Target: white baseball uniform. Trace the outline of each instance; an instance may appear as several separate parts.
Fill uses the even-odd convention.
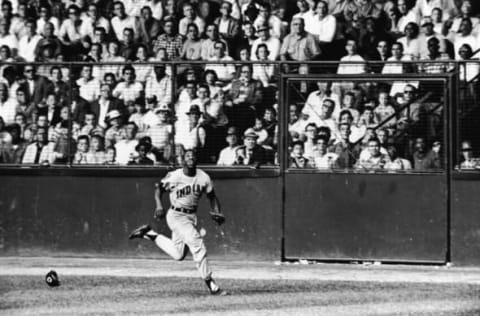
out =
[[[185,255],[185,245],[188,246],[202,278],[205,279],[210,278],[211,274],[206,257],[206,248],[202,238],[196,226],[197,222],[196,210],[200,199],[203,193],[210,193],[213,189],[213,185],[211,180],[207,173],[197,167],[195,176],[191,177],[184,174],[183,169],[178,169],[169,173],[161,181],[162,185],[165,190],[170,192],[171,207],[168,211],[166,217],[167,223],[172,232],[171,239],[159,234],[155,240],[155,243],[175,260],[182,260]]]

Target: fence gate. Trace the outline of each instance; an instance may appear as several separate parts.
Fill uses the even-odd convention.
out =
[[[289,75],[282,78],[283,121],[285,133],[284,142],[284,233],[283,254],[285,260],[302,258],[329,261],[366,261],[443,263],[449,260],[448,214],[449,210],[449,181],[450,129],[448,117],[453,104],[449,90],[455,83],[452,77],[443,75],[390,77],[326,76],[303,76]],[[331,134],[327,151],[332,153],[324,154],[324,136],[314,140],[312,126],[296,118],[308,116],[308,121],[320,126],[330,126]],[[297,138],[304,144],[304,155],[315,165],[298,169],[299,161],[292,158],[298,151]],[[354,119],[349,128],[336,125],[337,120],[348,122],[351,116],[342,113],[338,103],[351,106],[354,110],[349,110]],[[375,141],[362,143],[368,133],[377,135],[380,140],[380,156]],[[399,157],[407,159],[388,162],[385,154],[392,154],[394,150]],[[405,160],[414,161],[413,167],[420,170],[398,170],[402,166],[406,168],[409,163]],[[350,147],[340,145],[341,138],[349,138]],[[326,134],[326,128],[320,128],[320,135]],[[327,99],[333,100],[334,108],[329,105]],[[397,113],[391,114],[392,108]]]

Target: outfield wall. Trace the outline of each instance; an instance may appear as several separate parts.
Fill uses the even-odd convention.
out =
[[[442,179],[433,177],[386,175],[310,175],[306,177],[292,176],[287,182],[297,198],[302,199],[302,188],[315,187],[320,193],[301,204],[287,198],[285,211],[287,223],[286,238],[287,258],[296,256],[309,257],[309,253],[325,258],[340,253],[344,258],[390,259],[385,254],[394,254],[407,260],[416,261],[415,240],[439,236],[444,226],[449,234],[445,257],[456,265],[480,265],[480,190],[478,174],[454,174],[451,184],[450,212],[446,214],[447,227],[442,219],[439,225],[432,225],[441,214],[428,209],[428,205],[442,204],[439,192],[424,191],[416,196],[416,186],[425,188]],[[127,241],[128,233],[138,225],[148,222],[165,231],[165,224],[153,221],[153,185],[167,170],[140,170],[138,177],[120,174],[103,177],[95,176],[96,170],[85,171],[82,176],[72,175],[67,171],[55,172],[60,175],[49,175],[42,171],[34,172],[30,170],[23,175],[1,175],[4,185],[0,187],[0,224],[1,231],[0,255],[95,256],[163,257],[154,246],[144,241]],[[200,226],[207,228],[206,244],[212,257],[240,260],[280,260],[282,256],[282,177],[274,170],[263,172],[251,170],[240,172],[211,172],[223,209],[228,219],[224,228],[225,236],[221,236],[220,231],[208,217],[208,200],[202,199],[199,218]],[[438,253],[439,243],[431,243],[421,254]],[[421,215],[410,206],[418,202],[428,214]],[[312,215],[296,212],[295,207],[305,210],[303,206],[312,208]],[[390,192],[382,199],[376,198],[378,189]],[[320,229],[317,237],[310,238],[312,226]],[[323,234],[330,238],[339,237],[331,243],[319,238]],[[410,225],[420,216],[425,224]],[[408,236],[402,235],[398,226],[410,231]],[[328,220],[337,226],[325,225]],[[340,198],[341,204],[332,202]],[[374,208],[375,203],[383,206]],[[329,251],[323,253],[321,247]]]
[[[154,205],[153,192],[154,184],[166,171],[150,171],[150,174],[155,173],[155,177],[121,177],[35,176],[2,176],[4,185],[0,188],[1,218],[3,231],[2,255],[75,255],[150,256],[157,257],[161,255],[153,245],[141,240],[129,241],[127,237],[131,230],[143,223],[150,223],[163,231],[167,231],[164,221],[159,224],[153,219]],[[219,178],[214,175],[216,190],[227,218],[224,237],[206,214],[209,210],[207,198],[202,199],[199,216],[199,224],[207,230],[206,241],[210,255],[236,259],[280,260],[281,255],[281,177],[248,178],[237,181],[233,172],[229,176],[225,174]]]

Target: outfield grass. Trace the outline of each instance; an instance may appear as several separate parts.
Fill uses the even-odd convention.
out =
[[[226,279],[218,280],[221,286],[229,291],[231,295],[223,297],[210,296],[204,284],[197,278],[167,277],[133,277],[60,275],[61,287],[49,288],[41,276],[0,275],[0,315],[165,315],[174,314],[213,315],[413,315],[480,315],[480,284],[447,283],[437,284],[402,282],[375,282],[308,280],[252,280]]]

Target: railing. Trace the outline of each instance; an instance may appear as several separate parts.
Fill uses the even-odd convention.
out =
[[[288,139],[289,104],[304,105],[309,94],[317,89],[311,79],[319,76],[330,76],[330,82],[337,77],[338,62],[243,62],[237,61],[207,62],[163,61],[159,62],[138,62],[125,64],[65,63],[39,64],[4,63],[0,67],[11,95],[0,111],[9,128],[2,128],[2,153],[0,160],[2,168],[41,167],[77,169],[87,168],[112,169],[149,168],[153,166],[173,167],[181,164],[182,151],[196,147],[201,164],[229,169],[243,168],[278,169],[282,159],[288,159],[286,152],[292,144]],[[419,82],[428,77],[429,73],[384,74],[380,72],[382,65],[400,65],[401,72],[406,64],[413,72],[417,69],[432,69],[436,72],[443,67],[424,67],[431,64],[445,65],[456,78],[458,90],[452,92],[458,103],[452,104],[458,111],[450,119],[457,127],[454,143],[441,138],[443,147],[452,146],[455,159],[451,165],[460,166],[462,140],[470,139],[476,154],[480,145],[480,137],[475,138],[477,113],[478,75],[470,72],[480,68],[480,63],[472,61],[467,71],[463,62],[448,61],[432,62],[415,61],[398,63],[366,62],[361,64],[364,73],[348,74],[350,82],[368,82],[368,78],[390,76],[400,82],[402,78]],[[406,104],[384,118],[372,128],[373,134],[382,129],[410,107]],[[301,78],[288,86],[288,99],[280,99],[284,91],[279,91],[285,76],[296,72]],[[421,115],[445,117],[443,105],[451,103],[445,94],[445,99]],[[45,137],[43,127],[46,123],[48,128],[47,141],[37,155],[40,145],[34,148],[35,138]],[[35,79],[33,85],[25,78],[33,66],[38,75],[49,79]],[[15,135],[17,127],[12,122],[19,123],[21,136],[26,139],[26,144],[19,144]],[[248,148],[248,139],[257,142],[252,158]],[[12,114],[7,107],[12,107],[12,102],[25,116]],[[221,160],[220,152],[236,139],[238,145],[225,150]],[[342,99],[347,91],[340,86],[334,86]],[[348,62],[341,65],[350,65],[357,72],[360,62]],[[418,97],[427,99],[433,97],[431,93]],[[394,136],[400,138],[405,136],[405,130]],[[470,166],[476,167],[476,160],[471,160]],[[281,148],[282,138],[287,146]],[[133,72],[136,77],[131,83],[131,78]],[[25,152],[21,155],[23,145]]]

